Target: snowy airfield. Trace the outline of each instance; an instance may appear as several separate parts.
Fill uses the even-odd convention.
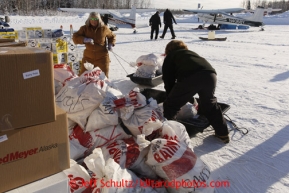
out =
[[[230,132],[231,143],[225,145],[213,136],[213,132],[208,130],[191,139],[194,145],[195,152],[211,169],[213,180],[221,182],[229,182],[231,187],[222,187],[216,188],[216,193],[240,193],[289,192],[289,168],[288,164],[289,156],[289,124],[288,120],[289,108],[289,35],[289,12],[278,15],[264,17],[265,31],[259,31],[259,28],[251,28],[247,30],[222,30],[216,31],[215,37],[227,37],[226,41],[221,42],[215,41],[202,41],[198,37],[207,37],[209,31],[199,30],[191,30],[201,24],[194,16],[180,15],[176,16],[177,23],[174,27],[176,35],[176,39],[184,41],[190,49],[207,59],[217,71],[218,77],[216,96],[219,102],[229,104],[231,108],[226,114],[239,126],[248,129],[249,133],[245,135],[234,129]],[[139,56],[151,53],[163,54],[166,44],[170,41],[171,35],[169,29],[164,39],[150,41],[150,27],[138,28],[135,35],[131,28],[121,28],[115,32],[117,39],[116,45],[110,53],[111,64],[109,77],[118,87],[125,94],[137,85],[132,82],[125,76],[135,72],[135,68],[129,66],[128,62],[134,62]],[[39,26],[45,29],[58,29],[62,24],[64,32],[69,35],[69,27],[72,23],[75,32],[85,22],[87,15],[80,16],[29,17],[11,16],[11,26],[16,30],[31,26]],[[138,16],[138,22],[147,25],[150,14]],[[155,89],[164,90],[163,84],[156,86]],[[161,35],[163,29],[162,25],[159,36]]]

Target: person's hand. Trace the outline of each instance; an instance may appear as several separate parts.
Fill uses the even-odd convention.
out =
[[[109,43],[108,46],[108,50],[111,51],[112,51],[112,47],[114,47],[114,44]]]
[[[85,43],[89,43],[93,44],[93,39],[89,38],[87,38],[85,37],[83,41]]]

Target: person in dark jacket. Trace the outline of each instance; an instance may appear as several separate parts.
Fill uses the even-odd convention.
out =
[[[175,24],[177,24],[173,15],[169,9],[166,9],[165,13],[164,11],[163,19],[164,25],[165,23],[163,34],[162,32],[162,36],[160,36],[160,38],[164,38],[168,28],[169,28],[171,33],[172,37],[171,39],[175,39],[176,36],[175,35],[173,27],[173,20]]]
[[[158,37],[159,31],[159,26],[161,29],[161,22],[159,14],[159,11],[158,11],[153,15],[152,15],[149,21],[149,25],[151,26],[151,33],[150,38],[152,41],[154,32],[155,30],[155,41]]]
[[[107,25],[108,25],[108,14],[104,14],[100,16],[102,17],[101,18],[104,24]]]
[[[167,97],[163,104],[164,112],[164,117],[169,120],[174,120],[178,111],[196,94],[199,94],[198,109],[198,114],[206,117],[215,131],[215,136],[221,139],[225,143],[229,142],[228,130],[226,121],[223,116],[221,108],[217,103],[217,99],[214,95],[217,81],[216,71],[208,61],[194,52],[189,50],[184,42],[177,40],[173,40],[168,43],[165,49],[166,58],[164,60],[162,70],[162,77]]]

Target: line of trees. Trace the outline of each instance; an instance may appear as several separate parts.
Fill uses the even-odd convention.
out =
[[[258,7],[259,6],[263,6],[261,7],[268,8],[281,9],[280,13],[281,12],[284,12],[289,10],[289,0],[278,0],[280,1],[275,0],[271,1],[263,0],[251,0],[253,1],[247,0],[243,0],[241,3],[241,7],[245,8],[246,9],[254,9]]]
[[[0,14],[5,15],[50,15],[56,12],[58,8],[95,8],[116,9],[129,9],[133,4],[138,8],[148,8],[151,4],[150,0],[0,0]]]
[[[94,8],[117,9],[129,9],[133,4],[138,8],[149,8],[151,4],[151,0],[0,0],[0,15],[55,15],[59,7],[66,8]],[[279,12],[284,12],[289,10],[289,0],[269,0],[271,1],[263,0],[242,0],[240,6],[247,9],[254,9],[258,6],[262,6],[266,8],[276,8],[283,10]],[[170,9],[173,11],[179,11],[181,10],[176,10]]]

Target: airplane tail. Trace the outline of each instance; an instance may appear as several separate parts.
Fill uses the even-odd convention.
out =
[[[136,7],[134,6],[133,5],[131,9],[130,16],[129,15],[128,19],[130,22],[131,24],[132,22],[132,27],[135,28],[136,26]]]
[[[264,7],[262,7],[258,6],[256,10],[255,10],[253,15],[248,17],[246,17],[246,19],[259,22],[263,22],[264,13],[265,11]]]

